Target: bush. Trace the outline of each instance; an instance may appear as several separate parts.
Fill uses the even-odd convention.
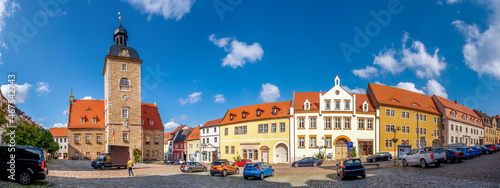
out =
[[[350,153],[351,157],[356,157],[357,155],[356,149],[358,149],[354,146],[351,152]]]
[[[136,148],[133,150],[134,161],[136,162],[140,162],[141,152],[142,151]]]
[[[319,151],[319,153],[313,153],[313,156],[316,158],[320,159],[324,161],[325,159],[325,152],[327,151],[323,152]]]
[[[233,160],[236,162],[241,162],[241,156],[239,155],[235,156],[237,157],[233,157]]]

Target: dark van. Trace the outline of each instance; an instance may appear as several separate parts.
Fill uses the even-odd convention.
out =
[[[17,146],[13,147],[5,146],[0,146],[0,174],[2,179],[6,179],[18,181],[20,183],[26,185],[31,183],[36,180],[42,180],[46,179],[48,175],[47,160],[47,154],[45,150],[36,147],[26,146]],[[14,155],[12,159],[11,157],[12,153]]]

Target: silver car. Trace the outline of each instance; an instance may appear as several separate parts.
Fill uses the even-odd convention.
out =
[[[190,173],[193,172],[203,172],[207,171],[207,168],[199,163],[200,162],[187,162],[182,164],[181,163],[180,169],[181,171]]]

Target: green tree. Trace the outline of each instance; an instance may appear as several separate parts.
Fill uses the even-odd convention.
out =
[[[7,103],[3,103],[1,107],[0,108],[0,127],[6,127],[8,122],[6,118],[7,114],[6,111],[7,113]]]
[[[57,142],[54,141],[53,136],[49,130],[41,128],[39,128],[42,133],[42,135],[39,142],[37,143],[36,147],[42,148],[47,150],[48,153],[53,153],[59,150],[59,146]]]
[[[15,128],[9,128],[3,133],[2,137],[5,142],[8,143],[10,142],[12,133],[14,133],[15,137],[14,139],[16,145],[34,146],[39,148],[46,149],[50,154],[58,150],[59,146],[54,140],[52,135],[49,130],[44,129],[36,126],[27,122],[19,122],[14,124]]]
[[[141,152],[142,151],[136,148],[133,150],[134,161],[136,162],[140,162]]]

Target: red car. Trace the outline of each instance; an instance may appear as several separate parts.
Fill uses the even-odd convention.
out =
[[[498,149],[494,144],[486,144],[488,145],[483,145],[486,147],[495,151],[495,152],[499,150]]]
[[[247,159],[243,159],[239,162],[235,162],[233,163],[237,165],[237,166],[241,167],[246,166],[244,165],[252,162],[252,161]]]

